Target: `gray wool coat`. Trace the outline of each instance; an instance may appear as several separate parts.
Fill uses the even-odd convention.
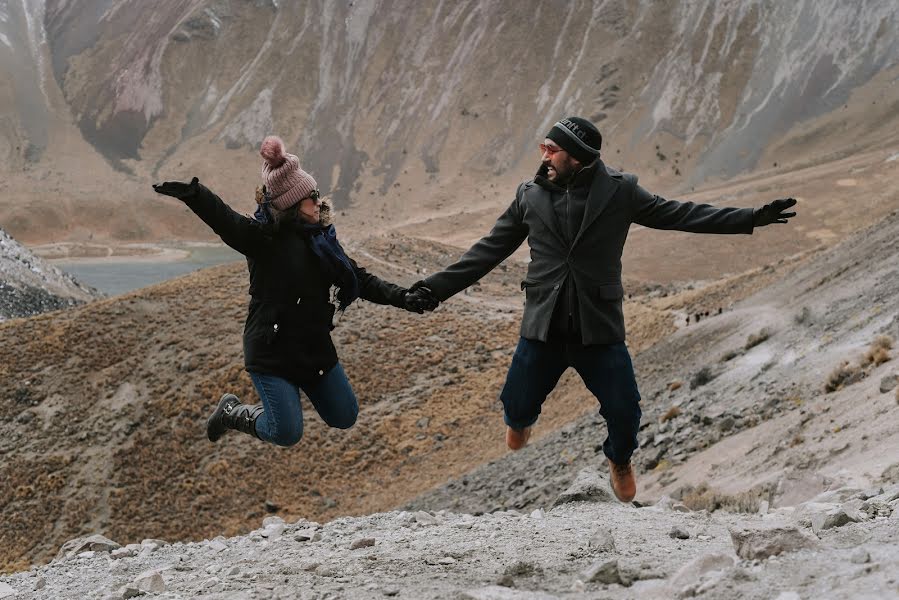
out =
[[[515,199],[497,221],[490,233],[472,246],[456,263],[426,278],[423,283],[442,301],[475,283],[516,250],[526,238],[530,248],[530,260],[526,279],[521,283],[526,297],[521,329],[521,337],[546,342],[554,309],[565,278],[572,277],[576,287],[583,345],[624,342],[625,332],[622,306],[624,291],[621,280],[621,256],[630,225],[636,223],[650,228],[721,234],[753,233],[753,208],[720,208],[704,204],[670,201],[650,193],[637,184],[637,176],[618,172],[599,162],[596,176],[591,185],[584,216],[579,232],[571,243],[565,242],[551,203],[550,193],[532,180],[522,183],[518,188]]]

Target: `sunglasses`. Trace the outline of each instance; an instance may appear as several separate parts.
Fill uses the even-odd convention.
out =
[[[551,156],[563,150],[559,147],[554,145],[548,145],[544,143],[540,143],[539,148],[542,154],[548,154]]]
[[[306,197],[313,200],[317,202],[321,197],[320,191],[317,189],[315,189]]]

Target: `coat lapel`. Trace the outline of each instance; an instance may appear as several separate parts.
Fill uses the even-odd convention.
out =
[[[588,197],[583,221],[576,237],[572,245],[572,249],[579,241],[585,232],[598,217],[607,206],[609,201],[615,192],[619,184],[619,179],[610,175],[601,159],[597,166],[597,172],[594,178]]]
[[[540,220],[543,221],[549,231],[556,237],[560,244],[567,247],[567,244],[561,232],[559,223],[553,207],[550,192],[535,184],[529,187],[529,195],[530,205]]]

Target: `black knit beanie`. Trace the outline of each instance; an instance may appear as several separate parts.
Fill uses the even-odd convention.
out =
[[[592,163],[599,156],[602,140],[602,136],[596,127],[588,120],[578,117],[570,117],[557,121],[545,137],[555,142],[575,159],[585,165]]]

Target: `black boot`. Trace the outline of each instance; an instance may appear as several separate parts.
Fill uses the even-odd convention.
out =
[[[255,427],[256,420],[263,412],[265,408],[261,405],[249,405],[241,404],[239,399],[233,394],[227,393],[222,396],[216,409],[207,421],[207,436],[210,441],[215,442],[221,437],[226,430],[231,429],[252,435],[258,438]]]

